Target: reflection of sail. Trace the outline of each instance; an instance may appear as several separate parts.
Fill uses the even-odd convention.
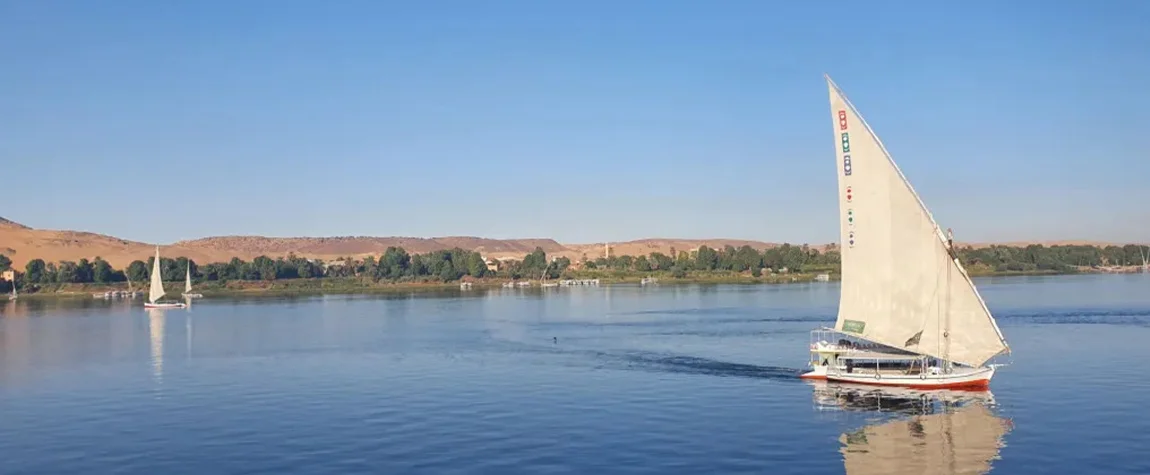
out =
[[[866,426],[839,436],[846,474],[980,474],[989,472],[1003,445],[1003,438],[1011,427],[1009,421],[993,414],[993,400],[988,393],[953,393],[897,392],[840,388],[823,388],[819,397],[824,402],[833,399],[844,409],[870,411],[889,411],[913,415]]]
[[[8,385],[10,381],[34,373],[32,364],[35,345],[33,344],[32,325],[28,318],[28,304],[22,304],[18,307],[17,301],[6,301],[0,313],[0,388]]]
[[[163,368],[163,349],[164,327],[165,316],[163,310],[148,309],[149,321],[150,346],[151,352],[150,352],[153,371],[153,378],[158,383],[162,382]]]
[[[185,318],[186,347],[186,355],[189,360],[191,359],[192,338],[193,336],[192,316],[190,311],[190,309]],[[189,309],[191,308],[189,304]]]

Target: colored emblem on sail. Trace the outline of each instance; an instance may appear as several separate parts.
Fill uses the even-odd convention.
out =
[[[839,110],[838,113],[838,118],[840,130],[847,130],[847,118],[845,110]]]
[[[850,151],[849,133],[843,132],[841,136],[842,149],[843,153],[849,153]]]
[[[852,248],[855,242],[855,236],[853,231],[850,231],[848,235],[848,243]]]
[[[843,163],[844,171],[844,175],[849,176],[851,175],[852,168],[851,165],[851,160],[850,155],[844,155]]]
[[[853,227],[853,221],[854,219],[853,214],[853,210],[849,209],[848,208],[847,214],[848,218],[847,216],[848,225]]]
[[[852,187],[848,186],[846,189],[846,198],[847,202],[851,202],[853,193],[852,192]]]

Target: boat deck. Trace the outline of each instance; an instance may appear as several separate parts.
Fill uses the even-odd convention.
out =
[[[869,350],[848,350],[839,352],[839,359],[845,359],[879,361],[899,361],[916,360],[924,356],[912,353],[898,352],[900,353]]]

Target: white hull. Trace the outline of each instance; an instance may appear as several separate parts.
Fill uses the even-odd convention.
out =
[[[828,366],[817,366],[809,372],[802,375],[803,379],[822,380],[846,383],[881,386],[902,387],[918,389],[986,389],[995,372],[995,367],[985,367],[969,369],[963,368],[957,368],[951,374],[929,374],[925,373],[914,375],[891,373],[847,373],[839,371],[828,372]]]
[[[145,303],[144,306],[146,308],[156,308],[160,309],[173,308],[184,308],[187,306],[183,303]]]
[[[203,295],[198,293],[185,293],[181,295],[186,298],[203,298]]]

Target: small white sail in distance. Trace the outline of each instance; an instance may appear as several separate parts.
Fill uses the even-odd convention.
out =
[[[192,283],[190,275],[190,260],[186,267],[186,275],[185,294],[190,294],[192,290]]]
[[[963,267],[952,254],[944,234],[880,141],[842,92],[827,76],[837,160],[836,168],[839,188],[842,279],[839,311],[835,329],[885,345],[977,367],[1009,349],[993,318]]]
[[[154,304],[164,296],[165,292],[162,285],[160,258],[159,250],[157,245],[155,252],[155,256],[151,274],[149,294],[149,302]]]

